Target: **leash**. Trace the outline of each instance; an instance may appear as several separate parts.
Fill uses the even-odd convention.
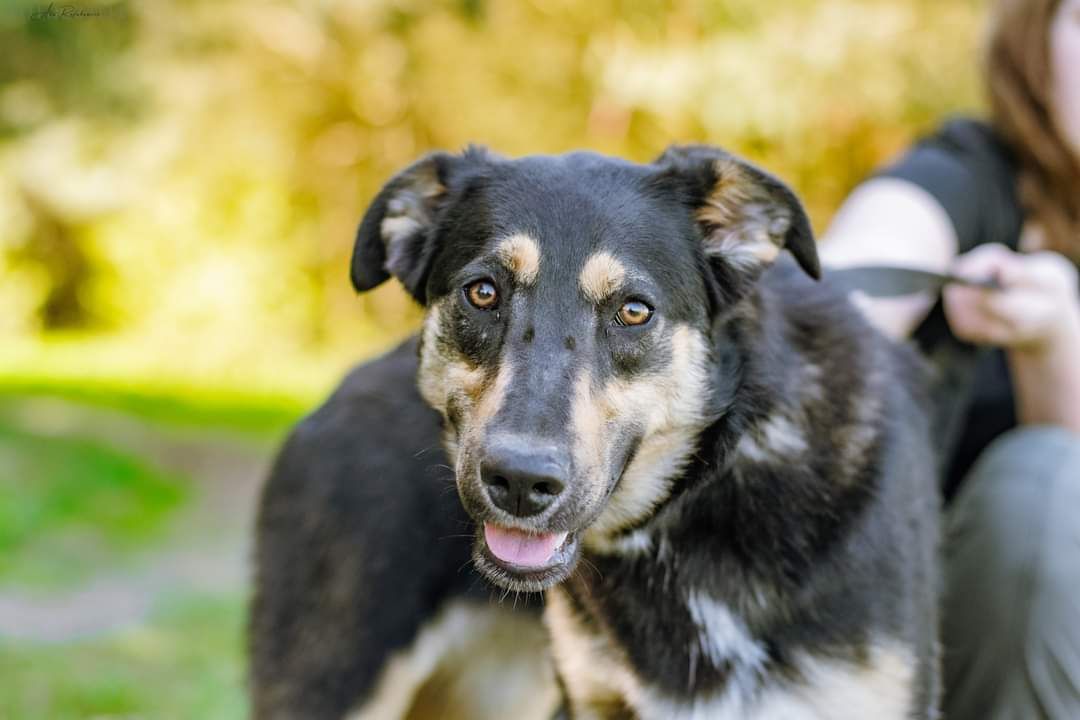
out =
[[[893,297],[931,291],[936,296],[946,284],[956,284],[985,289],[999,290],[1004,287],[995,277],[973,280],[949,273],[940,273],[919,269],[885,265],[859,265],[825,270],[826,277],[847,290],[857,290],[873,297]]]

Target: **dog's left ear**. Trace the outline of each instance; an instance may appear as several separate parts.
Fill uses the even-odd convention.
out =
[[[358,293],[373,289],[392,276],[396,277],[410,294],[422,305],[426,302],[426,279],[438,247],[437,226],[440,217],[455,200],[453,186],[488,163],[494,156],[482,147],[470,146],[459,156],[440,151],[429,154],[398,173],[382,188],[365,213],[356,235],[351,264],[351,281]]]
[[[802,205],[792,190],[774,176],[718,148],[702,145],[670,146],[655,162],[667,176],[675,176],[689,195],[688,201],[695,209],[695,217],[703,234],[705,254],[711,259],[725,262],[737,271],[746,272],[756,276],[776,259],[782,249],[788,249],[806,273],[816,279],[820,279],[821,271],[810,222]]]

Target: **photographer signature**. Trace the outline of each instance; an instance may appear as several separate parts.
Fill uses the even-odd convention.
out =
[[[51,3],[46,7],[39,7],[30,12],[30,20],[35,21],[54,19],[70,19],[101,18],[119,15],[123,11],[119,6],[97,7],[87,7],[73,4],[61,5]]]

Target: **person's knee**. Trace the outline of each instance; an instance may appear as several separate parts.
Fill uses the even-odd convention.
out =
[[[1001,445],[1002,463],[1015,472],[1011,477],[988,473],[973,480],[1012,486],[992,493],[994,505],[1001,505],[990,514],[1000,523],[1011,522],[1011,526],[994,529],[1015,542],[1031,544],[1030,565],[1006,568],[1014,579],[1019,576],[1030,580],[1031,607],[1030,633],[1040,627],[1049,638],[1063,626],[1080,627],[1080,603],[1074,598],[1080,583],[1080,562],[1075,551],[1080,545],[1080,435],[1061,428],[1035,427],[1020,430]],[[990,456],[988,469],[993,469],[997,458]],[[1080,661],[1080,643],[1075,649]],[[1016,538],[1019,533],[1024,533],[1024,540]]]
[[[1002,544],[1016,546],[1030,546],[1049,533],[1048,523],[1064,522],[1070,525],[1080,525],[1080,435],[1060,427],[1048,426],[1029,426],[1015,429],[999,437],[983,453],[966,480],[953,509],[955,531],[961,535],[971,533],[999,548]],[[1005,558],[1018,554],[1006,552]]]
[[[988,448],[969,476],[950,514],[951,535],[946,542],[948,577],[943,633],[949,717],[1079,717],[1080,665],[1060,661],[1062,657],[1080,658],[1080,603],[1073,597],[1080,584],[1080,566],[1074,549],[1080,545],[1080,437],[1063,429],[1035,427],[1008,432]]]
[[[1047,479],[1063,479],[1069,477],[1075,482],[1080,482],[1080,434],[1059,426],[1022,426],[1005,433],[993,441],[981,454],[964,486],[973,487],[972,481],[991,481],[1008,482],[1013,472],[1018,473],[1016,480],[1035,476]]]

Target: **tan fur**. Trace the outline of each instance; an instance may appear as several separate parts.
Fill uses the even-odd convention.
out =
[[[598,304],[605,301],[617,291],[625,279],[627,270],[624,265],[609,253],[605,251],[601,251],[590,256],[584,265],[579,275],[579,284],[584,295],[591,301]]]
[[[605,636],[590,633],[578,618],[562,590],[557,587],[547,591],[544,619],[551,637],[551,651],[570,698],[587,698],[598,704],[611,703],[622,698],[635,697],[641,684],[635,676],[621,650]],[[583,707],[575,707],[574,717],[584,720],[601,720],[601,716]]]
[[[714,162],[714,169],[717,180],[705,203],[698,209],[697,216],[700,222],[722,226],[729,225],[739,222],[741,207],[751,200],[753,184],[751,179],[747,177],[740,164],[732,159],[721,159]]]
[[[422,344],[418,374],[418,388],[424,400],[446,417],[450,402],[455,401],[460,414],[458,434],[448,432],[443,441],[456,465],[460,449],[467,450],[481,446],[486,428],[503,403],[513,374],[512,364],[504,358],[493,375],[482,368],[473,366],[463,357],[448,351],[439,344],[442,308],[438,303],[430,307],[422,329]]]
[[[507,358],[503,358],[498,364],[498,368],[494,380],[477,399],[475,410],[472,420],[477,426],[484,427],[494,418],[504,402],[514,373],[513,365]]]
[[[444,609],[417,637],[408,649],[395,655],[385,667],[371,699],[348,716],[350,720],[381,720],[385,718],[406,718],[410,720],[499,720],[510,716],[532,720],[547,720],[555,710],[558,694],[551,666],[547,639],[541,626],[528,616],[484,604],[457,602]],[[497,675],[498,683],[490,682]]]
[[[867,453],[880,435],[879,425],[883,409],[883,398],[885,393],[880,388],[887,381],[880,370],[872,370],[868,376],[863,392],[853,393],[849,410],[849,419],[841,431],[843,439],[842,446],[845,467],[856,468],[861,466]],[[856,479],[853,474],[849,479]]]
[[[422,327],[422,348],[418,373],[418,388],[425,401],[445,416],[451,391],[456,390],[475,403],[483,393],[485,382],[485,372],[480,368],[471,366],[464,358],[446,355],[439,345],[442,308],[437,302],[429,308]]]
[[[779,255],[783,237],[790,225],[790,218],[781,216],[770,219],[764,216],[763,204],[769,201],[758,196],[760,192],[757,185],[734,160],[722,159],[715,162],[716,183],[706,202],[697,210],[697,220],[714,228],[710,236],[706,238],[705,247],[707,253],[725,258],[737,268],[747,270],[774,262]]]
[[[575,445],[573,449],[579,472],[586,477],[598,477],[602,475],[605,461],[602,452],[605,429],[612,416],[610,409],[599,407],[594,398],[591,375],[588,367],[581,367],[573,385],[573,397],[571,407],[572,436]],[[604,489],[599,481],[588,483],[587,489],[590,503],[596,501],[603,495]]]
[[[597,391],[585,369],[575,381],[571,417],[574,434],[576,463],[589,477],[608,478],[613,471],[612,458],[601,456],[605,438],[629,423],[640,423],[645,431],[634,459],[625,469],[618,489],[610,498],[601,514],[584,535],[586,545],[597,550],[609,546],[606,536],[648,515],[670,492],[672,479],[684,466],[695,447],[696,440],[705,423],[704,406],[708,384],[704,370],[708,344],[702,334],[686,325],[679,325],[671,335],[671,363],[664,372],[641,377],[632,381],[614,379]],[[597,481],[592,489],[598,497],[607,489]]]
[[[539,246],[535,239],[527,235],[519,233],[503,239],[497,244],[495,252],[499,260],[515,277],[518,283],[527,286],[532,285],[538,276],[541,256]]]

